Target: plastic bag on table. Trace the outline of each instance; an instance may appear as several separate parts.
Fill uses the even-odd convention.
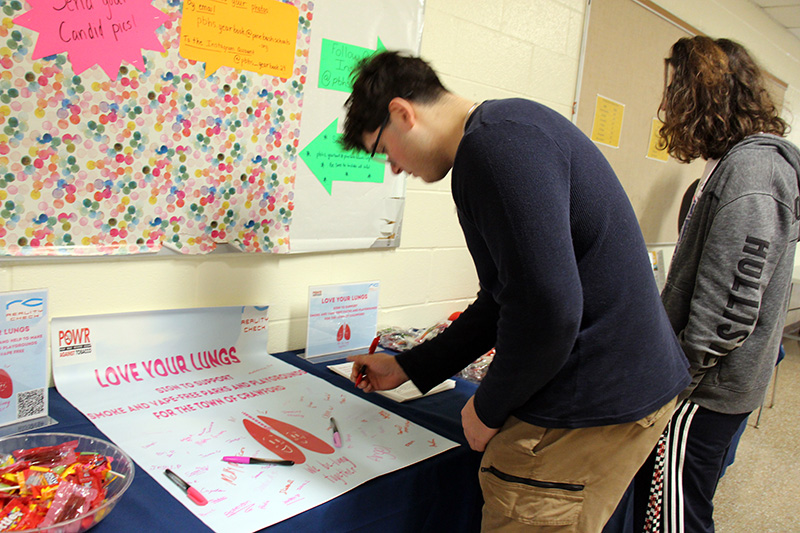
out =
[[[419,328],[411,328],[389,327],[381,329],[377,333],[380,338],[379,345],[384,348],[400,352],[409,350],[419,344],[435,337],[450,325],[460,314],[460,312],[455,312],[448,317],[448,319],[439,322],[425,329]]]
[[[479,383],[485,375],[493,359],[495,352],[496,351],[493,349],[481,356],[461,371],[460,376],[467,380],[475,383]]]

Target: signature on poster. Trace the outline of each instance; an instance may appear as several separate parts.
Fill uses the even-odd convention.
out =
[[[366,458],[377,462],[386,459],[394,460],[398,458],[387,448],[383,446],[377,446],[373,448],[373,453]]]
[[[345,485],[348,485],[348,478],[354,475],[358,469],[356,464],[346,457],[340,457],[322,462],[318,461],[318,463],[322,469],[323,477],[327,480],[333,483],[341,482]]]

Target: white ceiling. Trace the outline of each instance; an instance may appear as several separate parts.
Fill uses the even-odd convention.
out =
[[[800,0],[750,0],[754,3],[762,8],[766,13],[769,16],[793,34],[800,39]]]

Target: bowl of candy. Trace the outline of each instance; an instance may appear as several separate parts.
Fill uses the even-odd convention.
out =
[[[31,433],[0,438],[0,531],[15,531],[61,533],[80,533],[87,530],[107,516],[131,484],[134,476],[133,462],[122,450],[107,441],[89,436],[63,433]]]

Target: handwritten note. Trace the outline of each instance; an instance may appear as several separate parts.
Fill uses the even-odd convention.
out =
[[[294,62],[299,15],[298,7],[275,0],[250,1],[246,0],[186,0],[184,4],[180,45],[180,54],[185,58],[206,62],[206,76],[215,72],[221,65],[285,78],[291,77]]]
[[[339,142],[342,135],[337,132],[338,118],[332,122],[300,152],[300,156],[329,195],[332,195],[332,189],[334,181],[343,181],[367,183],[382,183],[387,166],[384,162],[375,160],[365,153],[352,150],[344,150]]]
[[[141,71],[146,70],[141,48],[164,52],[163,48],[154,31],[168,20],[168,16],[151,5],[149,0],[29,0],[32,9],[14,19],[15,23],[38,32],[39,34],[32,58],[38,59],[63,52],[67,52],[75,74],[79,74],[96,63],[110,78],[115,81],[123,59]]]

